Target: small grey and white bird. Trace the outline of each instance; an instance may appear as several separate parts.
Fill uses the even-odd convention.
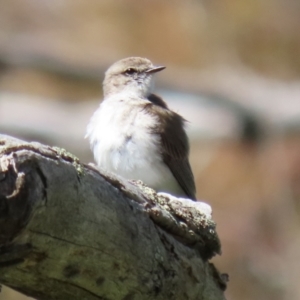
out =
[[[97,166],[110,172],[115,173],[127,179],[141,180],[147,185],[160,192],[165,192],[177,196],[187,197],[196,200],[196,192],[193,174],[188,160],[189,146],[187,135],[184,129],[185,121],[180,115],[172,111],[160,97],[152,93],[153,85],[153,75],[166,68],[162,66],[154,66],[147,58],[129,57],[116,62],[106,71],[103,85],[104,99],[93,115],[87,128],[87,133]]]

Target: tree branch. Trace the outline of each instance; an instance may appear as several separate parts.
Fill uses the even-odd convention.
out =
[[[178,299],[224,299],[223,291],[226,285],[224,278],[207,260],[220,251],[220,245],[215,229],[215,225],[208,215],[203,213],[201,203],[159,195],[139,182],[130,182],[111,174],[100,173],[94,167],[81,164],[77,158],[63,149],[54,148],[36,143],[28,143],[0,134],[0,282],[32,297],[40,299],[103,299],[107,300]]]

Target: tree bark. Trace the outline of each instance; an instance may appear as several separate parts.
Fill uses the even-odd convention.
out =
[[[101,173],[94,167],[81,164],[77,158],[63,149],[42,145],[38,143],[27,143],[8,136],[0,135],[0,282],[34,298],[43,299],[100,299],[111,300],[176,299],[203,299],[215,300],[224,299],[223,291],[226,285],[223,278],[208,260],[214,255],[220,252],[220,245],[215,229],[215,223],[201,211],[201,207],[199,203],[160,196],[140,182],[131,182],[110,174]]]

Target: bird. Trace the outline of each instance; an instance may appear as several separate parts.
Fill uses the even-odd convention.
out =
[[[129,57],[120,60],[111,65],[105,73],[103,84],[103,100],[89,121],[86,132],[86,136],[89,140],[90,146],[93,153],[97,168],[119,175],[128,180],[140,180],[145,184],[158,192],[168,193],[174,196],[196,200],[196,190],[194,178],[189,161],[189,142],[185,129],[186,119],[170,109],[162,98],[153,93],[154,85],[154,75],[166,68],[162,66],[155,66],[149,59],[140,57]]]

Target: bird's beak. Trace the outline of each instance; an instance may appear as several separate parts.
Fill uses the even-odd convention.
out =
[[[164,66],[154,66],[145,71],[146,73],[150,74],[155,73],[161,71],[167,67]]]

